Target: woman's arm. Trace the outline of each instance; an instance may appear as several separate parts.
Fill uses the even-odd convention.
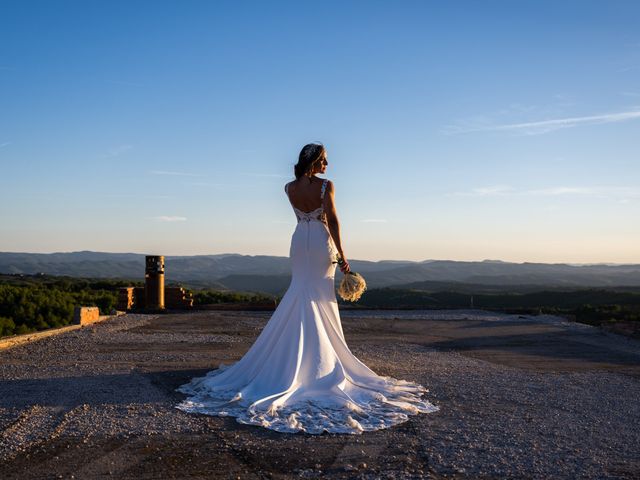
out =
[[[340,235],[340,227],[335,205],[334,187],[332,182],[328,181],[327,183],[324,200],[324,211],[326,215],[329,231],[338,251],[338,252],[344,261],[340,268],[343,273],[350,271],[350,267],[348,263],[342,247]]]

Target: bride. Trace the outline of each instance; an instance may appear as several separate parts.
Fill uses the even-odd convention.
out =
[[[267,324],[242,359],[231,365],[220,364],[219,368],[178,387],[176,390],[189,396],[175,407],[187,412],[218,416],[234,416],[239,423],[256,425],[282,432],[304,432],[318,435],[323,432],[356,434],[388,427],[408,420],[408,415],[434,412],[440,408],[419,397],[428,390],[420,384],[378,375],[356,358],[347,346],[343,332],[334,289],[335,257],[337,252],[345,261],[340,267],[343,273],[351,271],[341,244],[339,224],[335,206],[333,183],[315,176],[325,172],[328,163],[325,147],[321,144],[312,143],[304,146],[294,169],[296,179],[284,187],[297,219],[297,224],[291,240],[290,253],[292,279],[289,287]]]

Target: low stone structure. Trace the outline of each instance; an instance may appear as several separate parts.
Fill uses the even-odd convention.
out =
[[[192,309],[194,301],[193,295],[187,292],[181,287],[165,287],[165,263],[164,256],[158,255],[147,255],[145,259],[145,287],[139,287],[128,286],[120,288],[118,296],[117,309],[126,312],[140,310],[159,312],[168,309]]]
[[[87,325],[96,322],[100,320],[100,313],[98,307],[88,307],[76,306],[74,309],[74,318],[73,323],[76,325]]]
[[[193,294],[185,291],[183,287],[166,287],[165,290],[165,302],[166,308],[175,309],[192,308],[194,300],[193,298]]]
[[[135,304],[135,287],[123,287],[119,289],[117,304],[117,309],[124,311],[131,310]]]
[[[129,311],[142,310],[146,308],[145,299],[145,287],[121,287],[119,291],[117,309],[123,311]],[[194,304],[193,294],[186,291],[181,287],[166,287],[164,290],[164,304],[166,309],[192,309]]]

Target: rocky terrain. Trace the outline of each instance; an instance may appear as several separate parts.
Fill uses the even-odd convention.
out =
[[[430,389],[426,397],[441,408],[437,413],[413,416],[397,427],[358,435],[322,434],[286,434],[235,422],[235,418],[185,414],[174,406],[185,397],[174,388],[218,366],[241,358],[269,318],[269,312],[204,312],[164,315],[127,315],[0,352],[0,470],[3,479],[78,478],[351,478],[640,478],[640,342],[549,316],[523,316],[459,310],[430,312],[342,312],[345,335],[353,353],[377,373],[419,382]]]

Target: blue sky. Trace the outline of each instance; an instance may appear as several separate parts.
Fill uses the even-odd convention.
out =
[[[640,263],[640,3],[635,1],[334,2],[112,1],[4,1],[0,5],[0,251],[47,252],[87,250],[172,255],[229,253],[287,255],[295,218],[281,186],[289,180],[301,146],[319,140],[327,146],[329,165],[326,176],[334,181],[346,255],[358,259],[432,259],[591,263],[601,262]]]

